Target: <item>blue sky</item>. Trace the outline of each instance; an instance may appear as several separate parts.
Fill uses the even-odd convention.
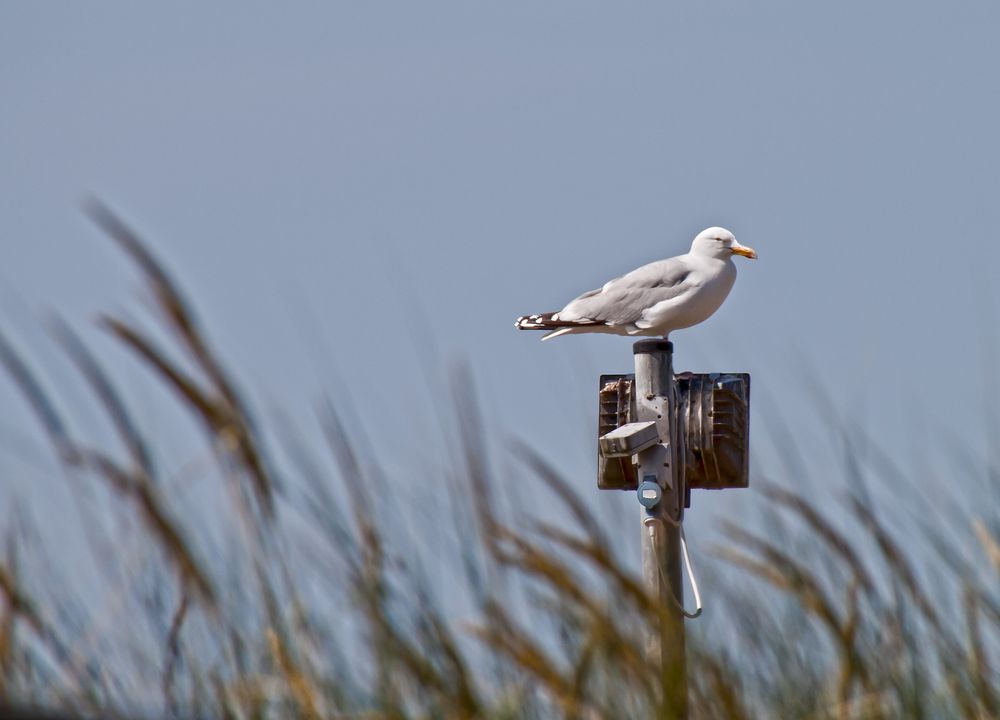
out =
[[[842,493],[845,481],[827,470],[841,459],[840,425],[864,429],[904,465],[933,479],[950,468],[935,448],[945,431],[981,457],[991,450],[982,422],[992,412],[996,351],[1000,94],[996,90],[1000,9],[996,3],[574,2],[403,2],[268,4],[3,3],[0,11],[0,324],[47,372],[84,419],[87,404],[37,322],[53,309],[81,327],[106,308],[142,315],[143,293],[129,264],[82,218],[80,199],[94,193],[126,216],[182,280],[221,351],[266,415],[280,409],[308,425],[316,396],[346,377],[361,397],[360,421],[393,441],[401,465],[421,455],[430,399],[420,358],[430,358],[443,378],[454,361],[470,363],[492,428],[530,438],[585,489],[592,488],[596,376],[632,368],[628,339],[571,337],[545,344],[511,326],[519,314],[548,310],[638,264],[684,251],[697,231],[723,224],[761,254],[758,263],[744,263],[729,302],[708,323],[675,335],[678,369],[751,371],[753,378],[754,472],[803,483],[782,466],[772,428],[792,427],[813,483]],[[51,513],[49,490],[23,457],[35,434],[10,382],[0,382],[0,467],[6,476],[0,508],[17,498]],[[93,331],[89,338],[121,376],[144,424],[169,447],[181,433],[127,356]],[[743,507],[741,497],[696,496],[695,523]],[[815,387],[832,397],[836,422],[816,411]]]

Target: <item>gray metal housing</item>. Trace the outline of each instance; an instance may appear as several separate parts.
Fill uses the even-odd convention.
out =
[[[696,373],[684,372],[674,375],[677,386],[677,411],[682,443],[685,484],[687,488],[716,489],[748,487],[750,375],[746,373]],[[634,394],[634,374],[616,374],[600,376],[598,434],[599,438],[637,419]],[[636,469],[630,457],[605,457],[598,446],[598,486],[602,489],[634,490],[639,486]]]

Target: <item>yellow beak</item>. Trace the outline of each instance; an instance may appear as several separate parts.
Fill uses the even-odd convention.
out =
[[[757,254],[755,250],[749,247],[740,245],[734,245],[731,249],[732,254],[740,255],[752,259],[757,259]]]

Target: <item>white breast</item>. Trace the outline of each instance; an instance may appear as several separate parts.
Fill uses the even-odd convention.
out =
[[[733,287],[736,277],[736,269],[731,260],[706,259],[694,270],[694,276],[688,279],[693,282],[691,289],[679,296],[656,304],[643,313],[644,318],[649,324],[649,330],[645,334],[665,335],[671,331],[692,326],[705,320],[717,311]]]

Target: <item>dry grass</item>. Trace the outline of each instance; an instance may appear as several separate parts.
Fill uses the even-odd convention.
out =
[[[318,420],[327,448],[307,450],[290,437],[280,448],[284,461],[273,460],[254,414],[176,285],[130,229],[103,206],[93,205],[88,214],[135,261],[155,299],[162,326],[176,345],[167,352],[135,321],[107,316],[99,324],[148,368],[154,381],[169,387],[206,439],[213,460],[207,476],[221,485],[214,518],[226,543],[213,547],[175,497],[172,481],[158,472],[151,446],[117,387],[77,334],[58,322],[52,332],[116,434],[117,445],[94,447],[73,436],[55,398],[13,344],[0,334],[0,358],[48,437],[53,454],[77,481],[99,484],[134,523],[134,532],[103,557],[117,630],[104,640],[92,626],[36,599],[62,586],[64,603],[74,603],[73,578],[24,576],[13,533],[0,568],[0,700],[117,715],[140,711],[152,716],[249,718],[670,718],[661,694],[664,680],[644,657],[649,622],[666,611],[645,593],[633,566],[609,544],[606,532],[566,481],[528,446],[504,448],[539,486],[551,489],[580,532],[525,516],[496,517],[498,479],[474,443],[480,421],[467,377],[457,382],[452,420],[463,435],[462,451],[443,478],[455,504],[428,519],[436,526],[456,526],[451,552],[441,553],[383,522],[372,488],[400,482],[376,463],[363,438],[347,429],[340,400],[324,402]],[[986,525],[970,517],[979,553],[935,537],[937,555],[913,557],[894,537],[874,507],[853,497],[833,514],[782,488],[768,485],[765,496],[787,521],[794,541],[731,525],[720,539],[718,554],[732,566],[719,589],[730,619],[726,636],[715,643],[694,635],[688,645],[692,718],[996,718],[1000,699],[994,661],[1000,624],[995,573],[1000,572],[1000,540]]]

